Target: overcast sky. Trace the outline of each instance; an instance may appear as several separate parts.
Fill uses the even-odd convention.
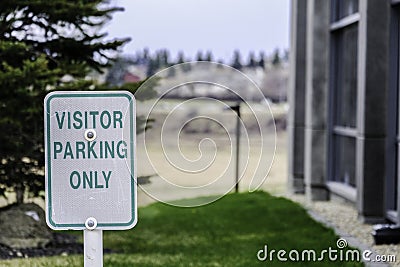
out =
[[[265,51],[267,55],[272,53],[276,48],[287,49],[289,45],[289,0],[114,0],[117,6],[125,7],[125,11],[116,13],[111,21],[105,28],[111,38],[116,37],[128,37],[132,38],[131,42],[124,47],[124,53],[133,54],[138,50],[148,47],[152,52],[166,47],[174,58],[179,50],[184,52],[189,58],[194,59],[198,50],[206,51],[211,50],[214,56],[214,60],[222,59],[226,61],[231,59],[233,50],[239,49],[245,61],[250,50],[255,51],[257,56],[259,51]]]

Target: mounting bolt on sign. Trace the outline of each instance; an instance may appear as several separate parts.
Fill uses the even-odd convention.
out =
[[[54,92],[48,94],[44,100],[45,158],[46,220],[49,227],[55,230],[84,230],[84,266],[103,266],[103,259],[102,230],[122,230],[129,229],[135,226],[137,222],[136,154],[136,105],[134,96],[128,91],[112,91],[106,92],[88,91]]]
[[[85,137],[87,141],[93,141],[96,137],[96,131],[93,129],[89,129],[85,131]]]
[[[90,217],[86,220],[85,225],[88,230],[94,230],[97,226],[97,220],[95,218],[91,217]]]

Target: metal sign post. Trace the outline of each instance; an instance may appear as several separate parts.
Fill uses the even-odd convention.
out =
[[[85,225],[87,229],[84,230],[84,267],[99,267],[103,266],[103,230],[96,230],[97,224],[97,220],[91,217],[86,220]]]
[[[240,131],[241,117],[240,106],[240,102],[237,102],[236,105],[230,107],[236,114],[236,157],[235,176],[235,192],[238,193],[239,191],[239,166],[240,160],[239,162],[240,150]]]
[[[99,267],[103,266],[103,231],[101,230],[84,230],[84,267]]]
[[[102,266],[103,257],[102,240],[102,230],[121,230],[133,228],[137,221],[136,156],[136,150],[135,99],[131,93],[124,91],[110,91],[104,92],[90,91],[72,92],[53,92],[47,95],[44,102],[45,140],[45,162],[46,220],[49,227],[55,230],[84,230],[84,266]]]

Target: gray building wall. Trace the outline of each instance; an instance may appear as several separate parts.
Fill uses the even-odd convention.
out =
[[[359,5],[360,13],[358,55],[358,95],[357,124],[358,131],[357,142],[357,156],[356,167],[357,189],[357,208],[362,219],[368,222],[372,222],[381,221],[385,214],[384,197],[385,165],[385,160],[386,116],[388,81],[388,63],[389,33],[390,1],[374,0],[362,0]]]
[[[329,196],[326,185],[327,179],[327,127],[329,76],[329,44],[330,36],[329,27],[330,1],[308,0],[307,7],[307,17],[306,48],[307,52],[306,65],[306,93],[305,106],[306,110],[305,123],[305,144],[304,163],[306,191],[306,195],[309,200],[327,200]]]
[[[289,162],[288,181],[289,191],[293,193],[305,193],[304,174],[304,142],[305,120],[305,99],[306,73],[305,69],[306,57],[306,24],[307,0],[293,0],[291,7],[291,41],[289,91],[288,98],[290,103],[290,107],[288,115],[288,154]]]
[[[388,58],[390,25],[390,0],[360,0],[358,7],[359,16],[352,16],[357,19],[358,29],[357,88],[357,122],[355,135],[356,145],[355,168],[356,188],[332,181],[332,161],[336,156],[329,147],[333,134],[331,130],[330,112],[335,112],[331,82],[332,76],[331,42],[332,28],[330,17],[332,5],[330,0],[292,0],[291,57],[291,74],[289,92],[290,109],[289,116],[289,188],[292,193],[304,191],[310,200],[328,200],[332,194],[354,201],[362,220],[371,223],[382,221],[385,217],[385,175],[386,135],[387,101],[389,66]],[[346,18],[335,25],[346,24]]]

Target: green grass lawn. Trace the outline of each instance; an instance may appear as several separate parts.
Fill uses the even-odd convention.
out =
[[[137,225],[134,229],[127,231],[108,231],[104,233],[104,246],[113,250],[117,253],[104,255],[104,266],[111,266],[258,266],[363,266],[359,262],[328,262],[326,257],[326,262],[282,262],[278,261],[275,254],[274,260],[261,262],[257,258],[257,252],[268,244],[268,250],[277,250],[284,249],[288,252],[294,249],[301,251],[307,249],[313,249],[318,252],[329,247],[336,249],[337,237],[332,230],[311,219],[302,207],[286,199],[271,196],[263,192],[241,194],[231,194],[216,202],[199,208],[177,208],[158,203],[139,209],[139,220]],[[38,258],[18,260],[0,261],[0,266],[83,266],[83,256],[74,256]]]

